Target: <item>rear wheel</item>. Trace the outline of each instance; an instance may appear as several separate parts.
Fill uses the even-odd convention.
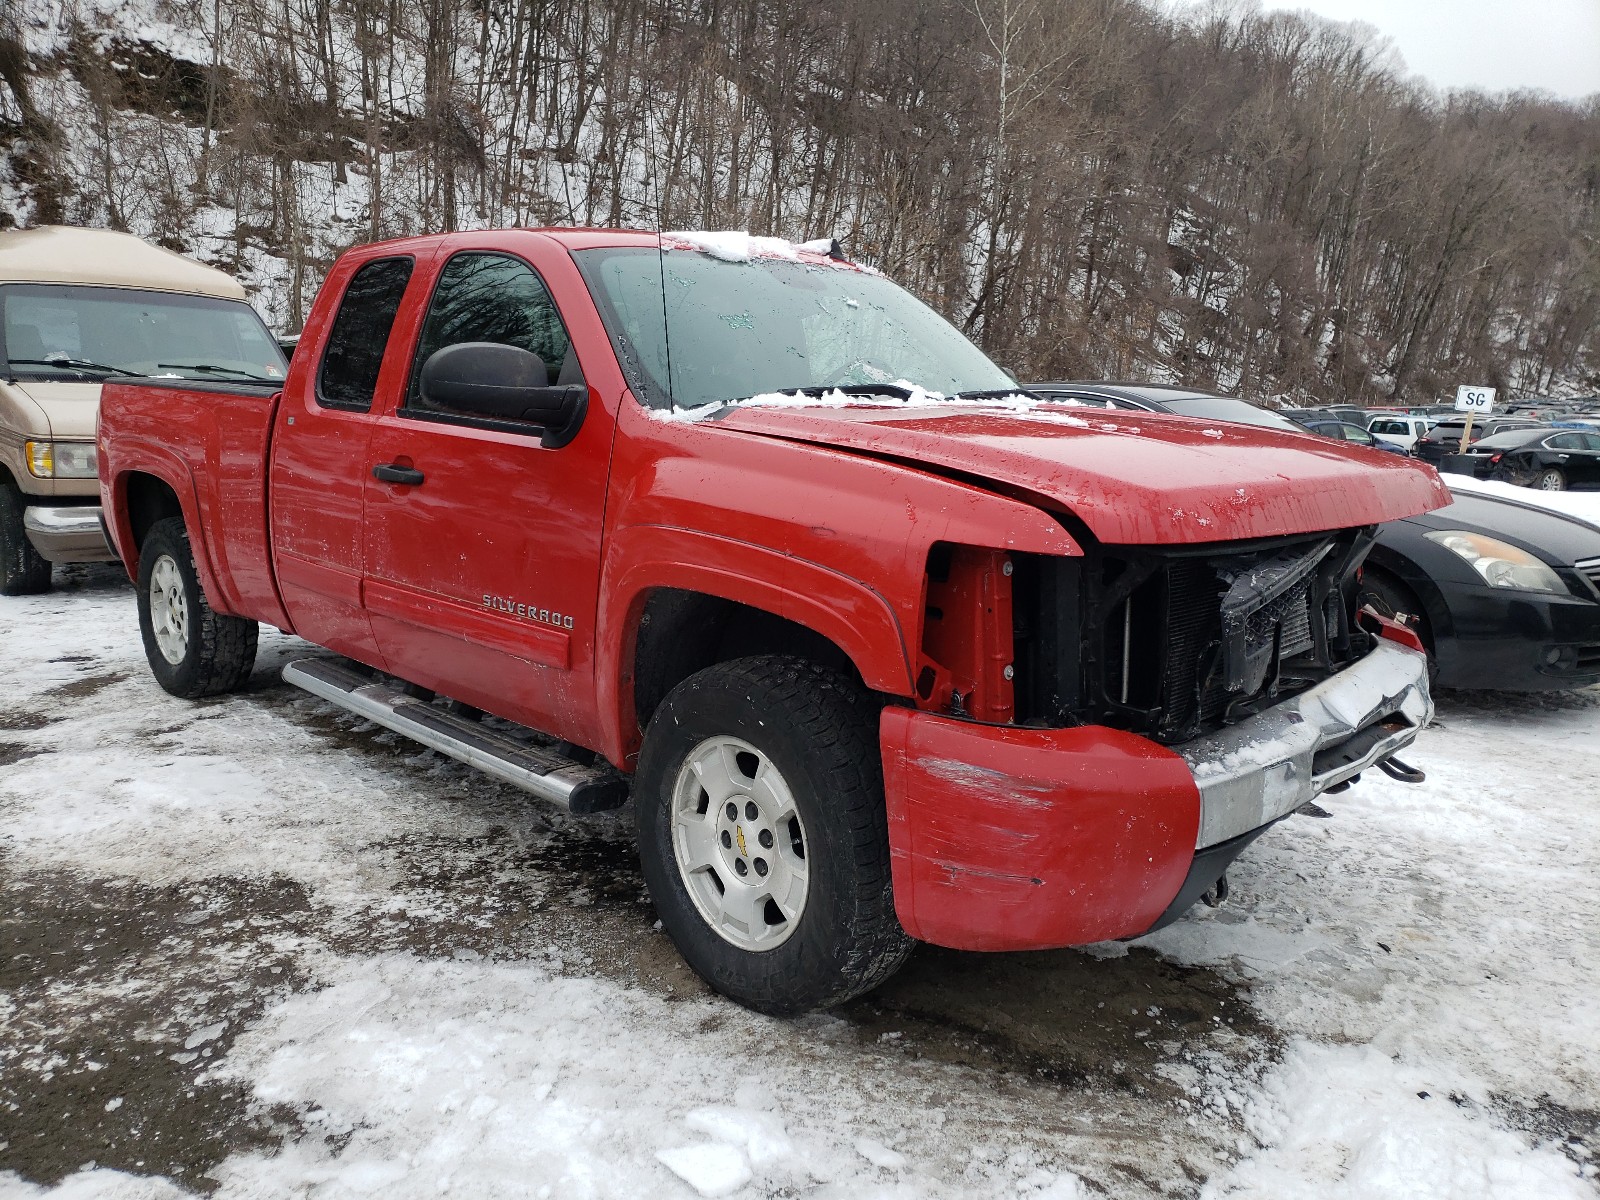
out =
[[[8,480],[0,481],[0,594],[11,596],[30,595],[48,592],[51,587],[51,564],[39,554],[27,537],[23,522],[23,516],[26,505],[21,492]]]
[[[691,967],[720,993],[761,1012],[788,1015],[838,1003],[881,984],[901,966],[912,945],[895,918],[874,704],[857,684],[798,659],[747,658],[709,668],[682,682],[663,702],[650,723],[633,792],[644,876],[664,926]]]
[[[1566,489],[1567,483],[1565,475],[1559,468],[1549,467],[1540,471],[1535,478],[1532,486],[1538,490],[1553,491],[1561,491]]]
[[[194,563],[190,542],[182,518],[166,518],[152,525],[141,548],[137,595],[141,634],[151,671],[162,688],[175,696],[193,698],[236,690],[248,677],[254,665],[259,628],[256,621],[215,613],[205,596]]]

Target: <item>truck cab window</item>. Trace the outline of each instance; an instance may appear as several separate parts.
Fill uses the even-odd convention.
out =
[[[363,265],[350,280],[333,321],[318,380],[318,400],[325,406],[358,411],[370,410],[389,334],[415,264],[410,257],[379,259]]]
[[[420,335],[405,407],[415,414],[450,413],[450,407],[424,399],[420,393],[420,368],[439,349],[466,342],[487,342],[515,346],[540,356],[549,372],[549,384],[582,383],[582,377],[570,339],[553,300],[536,271],[520,259],[504,253],[466,252],[454,256],[443,268]]]

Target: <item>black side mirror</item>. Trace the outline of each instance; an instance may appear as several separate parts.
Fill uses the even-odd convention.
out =
[[[548,367],[538,355],[518,347],[497,343],[466,341],[436,351],[424,362],[419,379],[420,394],[430,405],[467,415],[542,428],[541,446],[557,449],[569,443],[577,434],[587,409],[588,389],[583,385],[550,386]]]

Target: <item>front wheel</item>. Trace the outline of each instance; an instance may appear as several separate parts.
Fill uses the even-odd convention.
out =
[[[1534,481],[1533,485],[1537,490],[1552,491],[1566,490],[1567,482],[1565,476],[1560,469],[1552,467],[1540,471]]]
[[[1401,583],[1371,568],[1366,568],[1358,588],[1356,604],[1358,609],[1369,605],[1385,617],[1400,620],[1414,630],[1425,644],[1430,691],[1438,686],[1439,667],[1428,619],[1420,600]]]
[[[20,491],[7,480],[0,479],[0,595],[15,596],[40,594],[50,591],[52,566],[37,551],[27,537],[23,522],[25,501]]]
[[[633,791],[643,873],[664,927],[691,967],[717,991],[760,1012],[784,1016],[835,1004],[878,986],[899,968],[912,947],[894,914],[875,707],[858,684],[802,661],[775,657],[744,659],[707,668],[678,685],[661,705],[648,728]]]
[[[257,651],[258,627],[256,621],[215,613],[205,595],[196,571],[188,534],[181,518],[166,518],[152,525],[141,548],[137,592],[140,627],[148,663],[160,687],[177,697],[194,698],[236,690],[250,675]]]

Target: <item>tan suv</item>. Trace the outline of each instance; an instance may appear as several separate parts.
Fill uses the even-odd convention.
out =
[[[101,384],[107,377],[282,380],[286,361],[239,284],[226,274],[128,235],[107,230],[45,227],[0,233],[0,595],[32,594],[49,590],[52,563],[112,560],[100,518],[94,435]]]

